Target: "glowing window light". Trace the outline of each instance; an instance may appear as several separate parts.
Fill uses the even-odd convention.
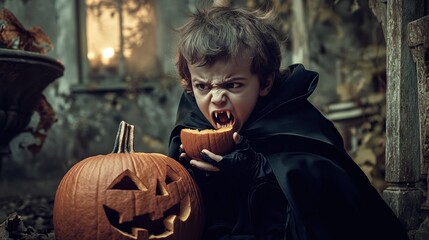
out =
[[[86,46],[87,52],[86,57],[89,65],[89,69],[90,76],[101,77],[118,76],[123,79],[127,76],[134,76],[136,77],[155,74],[159,69],[156,58],[155,19],[155,10],[153,0],[85,0],[86,42]]]

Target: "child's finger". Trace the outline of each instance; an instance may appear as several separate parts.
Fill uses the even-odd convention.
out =
[[[183,154],[182,152],[179,156],[180,159],[186,159],[187,158],[187,154],[183,152]]]
[[[233,137],[233,139],[236,145],[237,144],[240,142],[241,138],[241,136],[236,132],[234,132]]]
[[[191,159],[190,164],[193,166],[201,170],[211,172],[218,172],[219,170],[219,169],[208,163],[202,161],[192,160]]]
[[[221,161],[223,157],[219,155],[217,155],[211,152],[206,149],[203,149],[201,152],[201,153],[206,155],[213,160],[217,162]]]
[[[201,157],[203,161],[212,165],[216,167],[219,167],[217,166],[218,162],[219,161],[216,161],[211,158],[204,152],[202,152],[201,155]]]

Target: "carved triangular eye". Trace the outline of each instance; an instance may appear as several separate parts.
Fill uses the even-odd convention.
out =
[[[166,177],[165,181],[167,185],[173,182],[179,181],[181,178],[181,176],[174,171],[168,164],[167,166]]]
[[[121,190],[140,190],[145,191],[149,190],[147,188],[143,183],[136,175],[136,174],[131,171],[127,169],[122,173],[112,182],[108,188],[108,189]]]

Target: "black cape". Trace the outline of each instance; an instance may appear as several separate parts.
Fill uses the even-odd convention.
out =
[[[342,239],[372,239],[376,240],[385,239],[408,239],[406,232],[401,223],[369,181],[365,175],[350,157],[343,146],[343,140],[333,124],[322,115],[307,99],[315,89],[318,81],[318,73],[306,70],[300,63],[289,67],[276,82],[269,95],[259,100],[252,114],[239,133],[248,139],[254,149],[264,155],[270,164],[279,185],[287,201],[287,218],[285,229],[286,239]],[[176,125],[171,133],[170,140],[169,156],[178,159],[180,140],[180,130],[184,128],[212,128],[198,108],[194,99],[191,95],[184,93],[181,98],[178,109]]]

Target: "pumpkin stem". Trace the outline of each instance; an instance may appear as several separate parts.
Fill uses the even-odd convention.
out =
[[[119,127],[114,146],[112,153],[133,153],[134,151],[134,145],[133,147],[134,141],[134,125],[129,124],[124,121],[121,121]]]

